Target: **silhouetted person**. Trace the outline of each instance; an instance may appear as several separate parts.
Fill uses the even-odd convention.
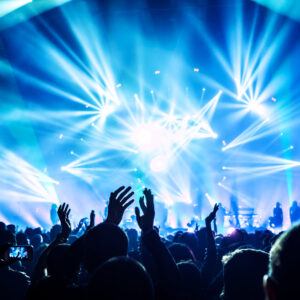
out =
[[[244,249],[242,250],[237,250],[223,258],[223,274],[224,282],[223,291],[220,297],[224,300],[264,300],[263,279],[264,274],[267,272],[268,268],[269,257],[267,253],[262,251],[250,249]]]
[[[7,260],[3,260],[3,254],[4,256],[3,250],[9,249],[9,245],[16,245],[16,240],[14,234],[8,230],[0,231],[0,246],[1,250],[0,257],[1,264],[0,265],[0,299],[10,299],[14,300],[23,299],[26,293],[27,289],[30,284],[30,278],[24,273],[13,269],[13,262],[7,263],[4,262]]]
[[[239,216],[238,200],[236,196],[232,195],[230,198],[230,205],[231,213],[234,219],[234,222],[236,222],[232,225],[236,225],[234,226],[238,228],[240,227]]]
[[[300,263],[300,224],[297,224],[279,237],[271,249],[270,254],[270,259],[268,275],[264,276],[264,284],[266,295],[268,300],[293,300],[299,299],[300,293],[299,277]]]
[[[298,220],[299,222],[300,216],[300,207],[298,205],[297,201],[293,201],[293,202],[290,208],[290,217],[291,223],[292,225],[296,223]]]
[[[273,229],[274,228],[282,227],[283,223],[283,213],[280,202],[276,202],[276,205],[274,209],[273,210],[273,216],[269,218],[270,225]]]
[[[202,288],[201,287],[201,273],[200,271],[194,263],[190,262],[181,262],[177,264],[180,276],[180,286],[179,299],[189,300],[193,300],[195,299],[199,300],[204,299],[204,292]]]
[[[130,258],[126,257],[116,257],[110,259],[103,264],[95,271],[88,288],[88,299],[94,300],[95,299],[106,299],[115,300],[124,299],[139,300],[141,299],[150,300],[154,299],[154,291],[152,281],[145,268],[141,264]]]
[[[219,208],[216,216],[216,220],[218,231],[218,232],[222,232],[223,231],[224,223],[226,212],[225,208],[222,205],[222,203],[219,203]]]
[[[128,247],[128,239],[125,233],[121,228],[114,224],[106,222],[108,223],[103,223],[90,230],[87,234],[85,240],[85,266],[88,271],[92,274],[97,268],[97,267],[107,260],[113,257],[119,256],[123,256],[127,255]]]
[[[172,243],[168,248],[176,263],[178,263],[184,261],[196,261],[195,257],[193,253],[188,246],[180,243]]]

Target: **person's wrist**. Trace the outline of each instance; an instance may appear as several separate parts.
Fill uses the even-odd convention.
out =
[[[56,238],[58,242],[62,243],[66,243],[68,238],[68,236],[67,236],[61,232],[61,233],[58,234]]]
[[[142,235],[146,235],[154,231],[154,230],[153,226],[148,226],[150,227],[146,227],[142,228]]]

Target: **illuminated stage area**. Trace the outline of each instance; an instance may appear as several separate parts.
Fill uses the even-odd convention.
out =
[[[168,228],[187,228],[197,223],[201,224],[216,202],[221,203],[228,213],[225,217],[225,227],[231,229],[232,198],[238,208],[241,226],[267,227],[277,201],[281,203],[284,215],[284,228],[290,227],[289,208],[294,200],[299,201],[300,143],[299,139],[300,125],[300,27],[297,14],[287,16],[269,1],[220,1],[205,0],[183,1],[74,1],[55,1],[60,5],[38,6],[38,1],[26,1],[0,18],[1,91],[0,110],[1,117],[0,128],[1,143],[0,154],[0,221],[27,226],[48,228],[52,225],[49,212],[52,204],[69,203],[72,208],[72,221],[76,224],[94,208],[98,221],[104,218],[106,204],[111,192],[122,185],[132,185],[137,200],[145,186],[150,188],[155,196],[157,225]],[[124,226],[129,226],[135,209],[133,204],[126,213]]]

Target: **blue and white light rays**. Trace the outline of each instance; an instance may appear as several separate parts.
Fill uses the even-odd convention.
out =
[[[289,160],[284,158],[267,155],[251,152],[246,152],[240,151],[238,157],[232,166],[226,165],[221,168],[228,173],[233,172],[238,175],[239,180],[243,181],[255,178],[262,177],[280,172],[291,168],[295,168],[300,166],[300,162],[298,161]]]
[[[236,20],[235,27],[237,30],[228,31],[230,35],[228,40],[228,44],[233,72],[233,77],[237,91],[237,100],[242,102],[246,112],[254,112],[265,118],[268,114],[268,107],[267,102],[273,99],[274,95],[282,92],[286,87],[281,80],[277,79],[282,77],[280,73],[281,67],[285,62],[285,58],[278,60],[279,55],[282,49],[282,45],[287,41],[290,30],[290,26],[287,21],[279,27],[278,16],[272,13],[268,15],[264,30],[258,31],[257,20],[257,14],[258,10],[256,8],[253,18],[253,24],[250,30],[250,34],[248,39],[248,32],[242,24],[243,15],[241,8],[232,20]]]
[[[132,184],[139,193],[144,185],[151,187],[160,202],[164,203],[174,214],[175,223],[182,210],[175,205],[179,202],[192,211],[198,193],[203,196],[202,217],[215,201],[227,202],[230,193],[240,196],[244,205],[255,206],[260,200],[260,189],[252,193],[253,187],[247,187],[247,182],[275,182],[287,168],[297,170],[299,164],[293,155],[297,150],[297,144],[291,139],[281,147],[278,142],[282,133],[299,127],[299,105],[287,109],[285,92],[290,81],[285,75],[289,70],[288,58],[277,59],[281,52],[280,48],[288,37],[289,25],[278,26],[278,15],[266,13],[268,22],[262,21],[259,9],[252,11],[244,19],[243,2],[234,9],[218,11],[224,18],[207,22],[192,11],[182,18],[181,25],[188,37],[176,36],[167,48],[165,39],[160,39],[162,28],[154,30],[153,20],[139,17],[131,18],[124,13],[120,18],[108,10],[105,22],[85,1],[75,1],[59,9],[59,22],[64,25],[52,24],[53,20],[42,17],[38,22],[29,22],[22,31],[24,39],[37,38],[30,44],[24,46],[31,65],[14,69],[18,78],[28,87],[39,87],[30,96],[27,114],[37,132],[43,154],[51,166],[51,175],[62,183],[56,188],[61,198],[65,193],[62,182],[68,180],[91,189],[95,187],[103,199],[113,188],[125,183]],[[229,187],[234,180],[245,185],[238,190]],[[22,118],[22,110],[11,115],[4,118]],[[182,216],[185,222],[188,217],[187,211]],[[227,189],[218,186],[219,180]],[[300,97],[297,93],[291,92],[295,97]],[[74,201],[74,207],[81,205]]]
[[[74,112],[73,117],[82,117],[86,115],[94,115],[88,122],[88,126],[98,119],[101,119],[100,125],[103,124],[107,116],[113,112],[120,103],[116,91],[117,87],[106,65],[105,59],[100,52],[93,51],[94,56],[90,55],[93,49],[94,40],[100,40],[96,37],[88,39],[82,32],[87,28],[81,27],[72,26],[73,34],[72,38],[75,39],[80,47],[84,46],[83,53],[85,53],[85,57],[80,57],[68,44],[60,35],[51,28],[51,24],[47,24],[41,17],[40,22],[44,27],[44,32],[35,25],[28,23],[24,27],[23,37],[28,35],[28,39],[33,35],[37,36],[39,41],[36,46],[31,49],[37,54],[33,57],[33,61],[47,61],[47,64],[36,63],[43,73],[43,76],[31,74],[18,69],[15,70],[19,78],[28,84],[38,86],[48,92],[53,94],[54,99],[57,97],[63,100],[72,102],[77,109]],[[64,112],[56,110],[58,122],[62,119],[65,120],[71,117],[72,110]],[[86,122],[81,123],[78,120],[78,131],[85,128]],[[51,109],[47,112],[51,115]],[[81,107],[82,113],[78,112]],[[39,111],[36,117],[39,118]],[[47,113],[46,109],[43,114]],[[91,22],[89,20],[86,24]]]
[[[10,198],[10,201],[23,201],[34,202],[59,203],[55,189],[55,185],[60,183],[51,178],[45,173],[38,170],[30,164],[12,152],[1,147],[1,154],[0,158],[2,167],[0,171],[1,197],[1,201],[6,201]]]
[[[263,137],[269,134],[269,132],[266,128],[262,133],[261,129],[271,120],[268,118],[264,120],[263,121],[259,120],[252,124],[237,137],[232,141],[222,148],[223,152],[231,148],[237,147],[237,146],[245,144]]]

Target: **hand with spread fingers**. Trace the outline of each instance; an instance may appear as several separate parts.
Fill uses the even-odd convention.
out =
[[[130,199],[134,194],[130,187],[124,188],[126,187],[122,186],[110,194],[110,197],[108,207],[108,213],[106,221],[109,222],[119,225],[122,219],[124,212],[134,201],[133,199]]]
[[[59,206],[57,213],[60,220],[61,225],[62,229],[61,235],[64,239],[68,239],[69,236],[71,232],[71,223],[69,217],[69,215],[71,211],[68,204],[64,203],[63,204]]]
[[[144,196],[139,199],[140,206],[143,212],[143,216],[140,215],[140,211],[138,207],[135,208],[136,217],[138,224],[142,231],[146,232],[147,231],[153,229],[154,220],[155,214],[154,204],[153,197],[152,193],[150,189],[145,188],[143,192]],[[145,205],[144,198],[146,198],[146,203]]]

